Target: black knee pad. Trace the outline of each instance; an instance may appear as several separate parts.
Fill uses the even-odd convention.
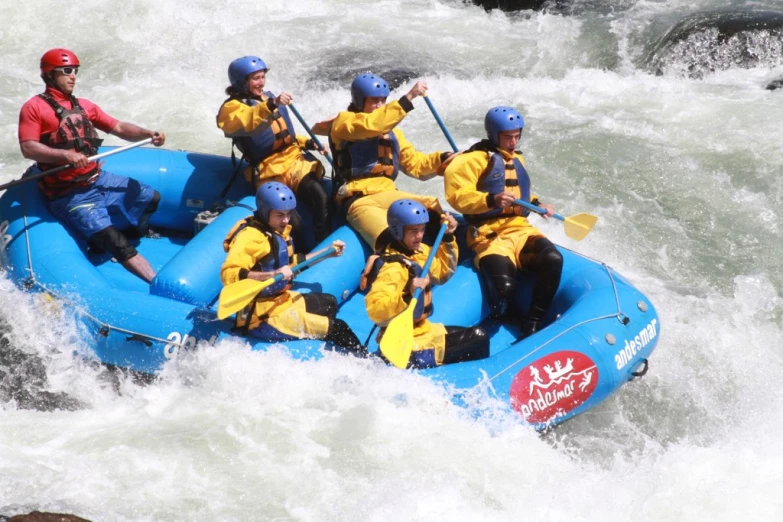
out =
[[[318,315],[332,317],[336,314],[338,306],[337,300],[333,295],[325,293],[310,293],[308,294],[302,294],[305,301],[306,312]]]
[[[563,261],[563,257],[561,253],[553,246],[545,249],[542,253],[543,262],[549,265],[553,268],[557,268],[562,269]]]
[[[92,235],[88,240],[91,245],[94,245],[105,251],[108,251],[118,262],[122,263],[137,255],[137,251],[128,241],[125,235],[120,232],[114,226],[110,226]]]
[[[517,290],[516,269],[513,263],[504,256],[496,255],[489,255],[482,259],[479,264],[481,274],[487,288],[492,317],[497,318],[506,314],[509,302],[514,296]]]

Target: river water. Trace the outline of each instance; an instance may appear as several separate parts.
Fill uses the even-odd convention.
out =
[[[663,331],[647,377],[624,388],[610,400],[541,437],[484,399],[482,418],[452,405],[448,391],[421,377],[368,362],[330,355],[318,362],[294,362],[283,349],[254,354],[241,342],[225,342],[169,364],[158,383],[145,387],[126,379],[113,386],[104,372],[73,355],[85,346],[73,319],[0,279],[0,327],[10,347],[35,356],[45,371],[45,392],[67,395],[82,406],[73,410],[37,411],[8,398],[0,404],[0,515],[40,510],[69,512],[95,520],[128,521],[189,520],[638,520],[781,520],[783,465],[777,440],[783,426],[781,380],[783,320],[783,176],[783,94],[762,87],[783,73],[783,61],[773,54],[752,69],[724,65],[696,80],[674,70],[657,77],[646,64],[646,54],[671,25],[690,13],[725,6],[716,0],[588,0],[573,3],[570,12],[509,15],[450,0],[97,1],[85,6],[31,0],[0,5],[0,44],[5,72],[0,79],[0,183],[17,178],[27,165],[15,142],[19,106],[42,88],[36,64],[46,48],[71,47],[83,61],[76,91],[118,118],[167,132],[167,147],[228,155],[230,146],[214,125],[231,58],[256,53],[269,63],[268,88],[293,92],[299,110],[311,123],[334,114],[349,102],[347,86],[355,71],[394,72],[428,80],[430,97],[461,148],[481,139],[483,115],[490,106],[506,104],[519,108],[527,120],[522,143],[535,191],[565,215],[589,211],[600,221],[584,242],[571,243],[557,222],[540,225],[558,243],[608,263],[645,292],[658,307]],[[448,144],[421,99],[401,127],[420,151],[448,150]],[[440,183],[402,180],[404,188],[443,196]],[[730,3],[738,9],[776,8],[776,0]],[[393,95],[402,95],[414,83],[408,79]]]

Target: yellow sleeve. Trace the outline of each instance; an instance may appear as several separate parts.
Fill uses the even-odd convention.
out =
[[[394,127],[402,121],[407,114],[399,101],[395,100],[381,107],[370,113],[356,113],[345,111],[339,113],[332,123],[330,135],[333,141],[358,141],[371,138],[391,132]]]
[[[255,228],[247,227],[236,236],[231,244],[225,260],[221,268],[221,280],[224,285],[228,285],[240,280],[241,271],[249,271],[253,269],[258,261],[267,255],[271,252],[271,246],[267,237]]]
[[[428,154],[417,151],[413,146],[406,138],[403,132],[399,129],[395,128],[393,131],[399,143],[400,149],[400,163],[405,173],[412,177],[417,178],[431,174],[437,171],[441,164],[441,152],[436,152]]]
[[[430,268],[430,274],[431,284],[435,284],[440,285],[445,283],[454,275],[458,261],[458,245],[456,240],[453,236],[450,242],[444,240],[441,244]]]
[[[479,214],[491,210],[487,203],[487,193],[479,191],[476,187],[481,174],[486,168],[488,164],[487,153],[477,151],[470,153],[462,154],[454,158],[445,170],[444,175],[444,186],[447,201],[455,210],[464,214]]]
[[[327,120],[313,124],[311,127],[311,131],[316,135],[329,136],[334,119],[329,119],[331,120]]]
[[[390,262],[383,265],[365,298],[366,311],[370,319],[376,324],[384,326],[408,306],[403,297],[409,274],[408,270],[401,263]]]
[[[306,150],[306,144],[308,140],[309,142],[309,136],[296,135],[296,141],[299,146],[302,150]]]
[[[217,125],[224,133],[226,137],[233,137],[246,135],[252,132],[267,121],[272,114],[266,103],[262,102],[252,107],[245,104],[238,100],[228,100],[221,107],[217,117]]]

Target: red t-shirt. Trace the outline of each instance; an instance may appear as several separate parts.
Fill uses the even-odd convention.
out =
[[[59,126],[59,121],[52,107],[45,101],[38,96],[34,96],[22,106],[19,117],[18,138],[20,143],[24,141],[40,141],[41,136],[56,131]],[[97,129],[108,133],[120,121],[105,113],[100,107],[85,99],[78,98],[79,104],[83,109],[89,119]],[[67,97],[60,91],[48,86],[45,91],[52,96],[56,101],[66,109],[72,109],[71,97]]]

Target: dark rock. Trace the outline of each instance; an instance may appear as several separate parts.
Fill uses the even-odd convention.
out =
[[[647,58],[648,65],[657,75],[672,73],[699,79],[708,73],[733,67],[750,68],[761,65],[774,66],[779,64],[783,47],[783,11],[754,11],[722,10],[696,13],[686,17],[676,24],[661,38],[654,45]]]
[[[774,90],[783,88],[783,77],[781,77],[769,83],[766,87],[766,89],[770,90]]]
[[[348,90],[352,81],[360,74],[369,73],[379,75],[387,81],[392,91],[404,83],[421,77],[434,68],[429,70],[411,68],[410,64],[401,65],[399,56],[380,54],[372,52],[350,51],[348,52],[339,52],[316,65],[314,74],[310,81],[327,86],[334,86],[335,84]]]
[[[505,12],[510,12],[526,10],[541,10],[546,4],[551,3],[551,0],[471,0],[474,4],[484,8],[485,10],[489,11],[493,9],[499,9]]]
[[[48,391],[48,381],[44,362],[38,355],[25,352],[12,346],[7,336],[8,326],[0,320],[0,402],[14,402],[18,408],[42,411],[50,411],[63,410],[73,411],[84,407],[81,402],[65,393]]]
[[[92,522],[89,520],[73,515],[68,514],[52,513],[34,511],[25,515],[17,515],[7,519],[8,522]]]

